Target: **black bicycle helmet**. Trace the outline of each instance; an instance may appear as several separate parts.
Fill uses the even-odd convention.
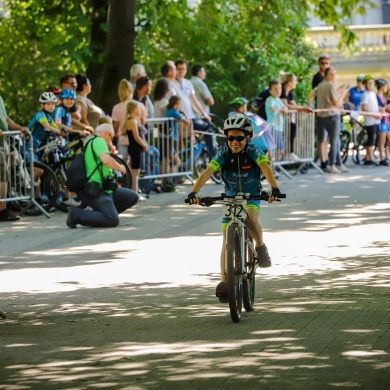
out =
[[[252,137],[254,131],[254,127],[250,119],[247,117],[241,114],[236,114],[226,119],[224,123],[224,127],[223,130],[225,135],[227,135],[229,130],[233,129],[237,130],[241,130],[243,131]]]
[[[377,87],[380,87],[388,84],[388,81],[385,79],[382,78],[375,80],[375,83]]]
[[[249,101],[246,98],[242,97],[238,97],[229,102],[229,105],[236,109],[246,104],[248,104]]]
[[[41,103],[57,102],[57,98],[54,93],[50,92],[45,92],[40,96],[39,101]]]

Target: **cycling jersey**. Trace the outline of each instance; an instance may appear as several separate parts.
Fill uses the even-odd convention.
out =
[[[247,144],[242,152],[238,153],[233,153],[227,145],[224,145],[211,160],[209,166],[215,171],[221,168],[221,175],[222,179],[225,184],[225,193],[228,195],[235,195],[239,192],[249,193],[253,195],[259,194],[262,188],[260,179],[261,177],[261,171],[259,165],[262,163],[268,163],[269,160],[265,153],[253,144]]]
[[[33,146],[35,150],[44,144],[48,138],[49,132],[44,129],[43,123],[49,123],[49,125],[54,127],[58,127],[49,113],[48,113],[43,110],[38,111],[38,112],[27,126],[31,133],[33,138]]]
[[[64,125],[71,128],[72,126],[72,119],[71,112],[63,106],[61,105],[56,107],[54,111],[51,115],[54,120],[59,126]]]

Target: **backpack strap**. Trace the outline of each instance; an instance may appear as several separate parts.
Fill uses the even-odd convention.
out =
[[[93,148],[93,140],[96,139],[96,136],[92,137],[91,137],[83,148],[82,152],[83,156],[84,157],[87,147],[91,142],[91,148],[96,165],[95,169],[92,172],[87,178],[86,181],[88,182],[90,178],[91,178],[98,168],[102,166],[102,162],[100,161],[98,161],[96,154]],[[101,168],[100,171],[101,177],[103,180],[102,170]]]

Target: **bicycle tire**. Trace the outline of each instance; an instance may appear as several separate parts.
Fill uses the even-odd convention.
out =
[[[256,264],[256,260],[253,254],[249,244],[247,242],[245,250],[246,256],[245,262],[246,268],[246,273],[243,278],[243,301],[244,307],[246,311],[253,311],[254,307],[255,294],[255,290]],[[247,231],[247,241],[253,244],[253,240]]]
[[[51,210],[55,205],[57,201],[59,189],[59,186],[57,178],[55,174],[51,168],[45,164],[40,162],[34,162],[34,167],[36,167],[43,170],[43,173],[38,180],[41,192],[42,206],[46,211]]]
[[[194,167],[193,171],[197,177],[208,167],[209,163],[213,157],[210,151],[206,149],[202,149],[199,155],[195,161],[194,162]],[[211,175],[211,179],[217,184],[221,184],[222,180],[220,170],[217,171],[216,171]]]
[[[349,132],[345,130],[344,130],[340,132],[340,153],[343,163],[345,164],[348,158],[349,147],[350,143],[351,136]]]
[[[2,319],[6,319],[7,318],[7,314],[5,312],[0,309],[0,316]]]
[[[352,155],[352,159],[355,164],[359,165],[363,164],[365,147],[368,139],[368,136],[366,131],[362,131],[358,134],[356,143],[353,154]]]
[[[131,189],[132,185],[132,176],[130,168],[128,166],[124,160],[116,155],[112,154],[109,155],[118,163],[124,166],[126,170],[126,174],[119,174],[119,173],[115,171],[116,175],[117,181],[118,186],[125,188]]]
[[[233,322],[239,322],[241,318],[243,296],[242,281],[242,273],[241,244],[240,229],[237,223],[233,223],[229,228],[227,232],[226,251],[227,272],[228,288],[228,295],[230,314]]]

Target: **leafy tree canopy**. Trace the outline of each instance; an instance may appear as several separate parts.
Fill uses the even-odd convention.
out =
[[[351,45],[353,37],[346,27],[349,18],[353,13],[363,14],[371,2],[359,0],[292,0],[288,2],[276,0],[202,0],[196,3],[182,0],[120,0],[137,4],[135,15],[128,15],[135,20],[134,45],[123,43],[123,53],[134,50],[134,62],[142,63],[152,78],[159,79],[161,64],[166,60],[187,59],[190,68],[195,63],[203,64],[208,72],[207,81],[217,102],[215,112],[225,115],[228,101],[237,96],[252,97],[265,86],[270,78],[277,78],[280,70],[294,72],[300,80],[299,88],[304,91],[310,79],[315,56],[312,48],[307,46],[304,40],[309,9],[329,25],[333,25],[342,35],[344,44]],[[5,0],[0,19],[0,63],[1,93],[6,102],[9,114],[16,120],[26,123],[38,108],[38,96],[50,85],[58,85],[59,79],[65,73],[88,73],[95,91],[93,98],[97,104],[103,104],[101,86],[114,85],[104,103],[111,106],[117,102],[116,86],[121,78],[130,76],[124,69],[130,67],[132,62],[114,74],[107,72],[91,72],[106,62],[107,54],[106,42],[113,42],[116,36],[107,37],[108,28],[117,21],[112,19],[108,24],[109,8],[118,7],[118,0],[23,0]],[[129,56],[119,55],[116,61],[130,61]],[[111,12],[111,18],[120,18],[120,12]]]

